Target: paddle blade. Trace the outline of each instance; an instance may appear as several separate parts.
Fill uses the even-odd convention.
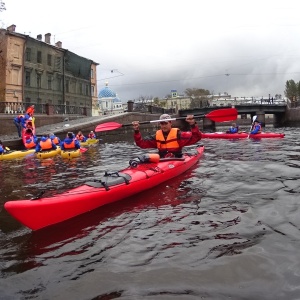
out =
[[[204,116],[207,118],[208,118],[213,121],[218,122],[232,121],[237,119],[238,112],[237,109],[233,108],[227,108],[223,109],[218,109],[211,112]]]
[[[85,148],[81,147],[80,150],[81,153],[83,153],[87,151],[88,149],[89,148]]]
[[[100,132],[114,130],[122,127],[123,125],[119,123],[115,122],[109,122],[101,124],[100,124],[95,128],[95,132]]]

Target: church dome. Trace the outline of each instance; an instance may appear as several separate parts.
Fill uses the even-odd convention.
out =
[[[113,103],[122,103],[121,99],[120,98],[119,99],[117,95],[113,100]]]
[[[114,98],[116,97],[116,93],[113,91],[108,87],[108,83],[106,83],[106,86],[99,91],[98,97],[101,98],[110,98],[110,97]]]

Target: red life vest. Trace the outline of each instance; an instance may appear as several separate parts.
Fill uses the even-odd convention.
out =
[[[47,150],[52,149],[52,143],[50,138],[49,138],[45,141],[40,141],[41,150]]]
[[[84,136],[82,135],[76,135],[76,139],[80,141],[83,141],[84,140]]]

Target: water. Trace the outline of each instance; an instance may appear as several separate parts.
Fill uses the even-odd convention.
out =
[[[48,229],[32,232],[10,217],[2,207],[7,200],[29,198],[45,190],[47,194],[54,194],[78,185],[106,170],[118,170],[127,166],[130,158],[144,152],[132,143],[131,138],[121,141],[104,143],[85,152],[81,158],[63,162],[59,157],[43,161],[28,157],[23,160],[0,161],[1,198],[0,196],[0,299],[170,299],[300,299],[300,220],[299,215],[300,171],[300,140],[297,128],[281,128],[272,131],[285,131],[285,139],[243,140],[202,140],[206,148],[204,155],[196,167],[171,181],[133,197],[96,210]]]

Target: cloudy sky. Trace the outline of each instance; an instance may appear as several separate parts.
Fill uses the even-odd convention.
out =
[[[246,1],[238,0],[114,0],[87,0],[83,1],[57,0],[46,2],[39,0],[3,0],[7,10],[0,13],[1,24],[3,28],[15,23],[17,32],[27,34],[35,38],[39,34],[51,33],[51,43],[62,41],[62,47],[82,56],[93,60],[100,64],[97,68],[98,89],[102,88],[106,81],[123,102],[144,97],[165,97],[172,89],[182,93],[188,88],[200,88],[207,89],[215,94],[227,92],[233,96],[255,96],[259,97],[284,93],[286,80],[300,81],[300,1],[296,0],[273,1],[259,0]]]

